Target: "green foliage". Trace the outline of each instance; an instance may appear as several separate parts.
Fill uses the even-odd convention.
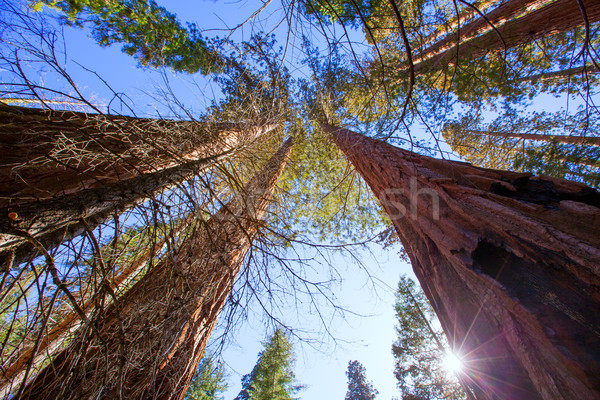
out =
[[[294,82],[287,68],[281,64],[280,60],[283,56],[283,49],[277,46],[274,35],[254,34],[249,40],[237,45],[230,42],[223,42],[223,46],[228,45],[233,49],[229,55],[223,56],[219,63],[220,74],[216,78],[225,98],[213,103],[205,114],[218,120],[229,121],[250,120],[255,121],[283,121],[293,113],[294,106],[290,99]]]
[[[78,26],[91,25],[93,38],[102,46],[108,46],[117,43],[123,43],[123,51],[132,56],[144,66],[158,67],[167,66],[178,72],[194,73],[199,71],[205,74],[210,73],[217,56],[206,41],[202,38],[196,25],[188,24],[187,29],[181,25],[174,14],[157,5],[154,0],[36,0],[32,7],[39,11],[44,4],[61,12],[65,23]]]
[[[528,146],[524,153],[517,153],[514,159],[514,169],[521,170],[533,173],[537,175],[544,175],[569,179],[582,182],[596,188],[600,188],[600,148],[589,146],[581,146],[551,142],[535,146]]]
[[[226,391],[228,386],[227,381],[227,374],[223,363],[215,360],[213,355],[205,355],[201,360],[194,377],[186,394],[185,400],[223,400],[221,394]]]
[[[355,361],[349,361],[346,374],[348,379],[348,389],[346,395],[345,400],[372,400],[376,398],[378,391],[374,389],[371,383],[366,380],[365,368],[359,361],[353,360]]]
[[[354,27],[359,27],[363,18],[369,18],[374,9],[376,9],[383,0],[335,0],[331,1],[327,0],[304,0],[301,4],[304,13],[326,23],[331,23],[340,22],[345,24],[349,24]]]
[[[290,213],[286,217],[287,223],[308,234],[314,235],[322,241],[334,242],[339,241],[361,241],[374,236],[378,232],[387,228],[390,223],[370,189],[358,174],[354,172],[342,153],[325,133],[315,129],[309,136],[297,137],[297,143],[293,156],[294,164],[292,173],[288,174],[282,182],[282,186],[287,193]]]
[[[451,399],[465,399],[466,395],[455,378],[443,369],[442,364],[448,345],[441,330],[433,327],[438,326],[434,311],[424,295],[410,278],[402,276],[398,285],[395,308],[398,324],[396,328],[397,339],[392,346],[392,350],[395,360],[395,376],[403,400],[410,400],[427,399],[432,400]]]
[[[269,339],[263,343],[264,350],[259,353],[258,360],[251,373],[246,375],[242,379],[242,389],[235,400],[292,400],[301,387],[295,384],[295,376],[293,370],[293,366],[295,361],[292,346],[286,333],[282,329],[277,329]]]

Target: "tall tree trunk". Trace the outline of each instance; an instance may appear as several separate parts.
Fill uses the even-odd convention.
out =
[[[468,60],[482,56],[490,52],[499,51],[532,41],[544,36],[567,31],[584,24],[584,20],[580,6],[576,0],[559,0],[555,2],[515,20],[509,21],[495,30],[456,45],[434,56],[414,65],[415,72],[420,73],[441,68],[446,65]],[[600,2],[593,0],[580,0],[585,7],[588,23],[600,22]],[[499,33],[503,40],[498,37]]]
[[[246,187],[206,223],[200,223],[195,232],[184,240],[175,254],[163,260],[120,299],[94,320],[101,337],[92,334],[87,330],[81,330],[72,344],[60,354],[15,398],[58,399],[106,398],[145,399],[183,399],[219,313],[230,293],[233,283],[269,203],[277,181],[283,170],[292,146],[291,138],[285,143]]]
[[[71,310],[60,316],[60,321],[52,326],[42,328],[48,332],[43,335],[38,343],[28,343],[12,358],[4,364],[0,378],[0,398],[4,398],[25,378],[28,368],[39,370],[41,364],[61,349],[69,336],[81,326],[83,322],[77,312]],[[107,282],[114,293],[121,293],[143,270],[156,255],[161,254],[167,249],[168,243],[172,238],[176,240],[181,232],[188,227],[194,215],[190,215],[167,235],[159,241],[153,244],[150,248],[143,252],[117,274],[115,278]],[[81,302],[81,309],[88,317],[94,305],[100,301],[94,294],[83,298]]]
[[[600,146],[600,137],[596,136],[579,136],[557,135],[534,134],[511,132],[496,132],[473,130],[465,130],[466,133],[474,135],[487,135],[505,138],[517,138],[527,140],[562,143],[569,144],[595,146]]]
[[[504,23],[524,15],[550,2],[550,0],[510,0],[500,5],[489,13],[485,14],[486,19],[480,17],[461,27],[457,27],[457,31],[432,44],[423,51],[414,61],[416,64],[422,62],[453,47],[458,42],[466,42],[477,36],[488,32],[492,30],[490,23],[497,28]]]
[[[115,211],[122,212],[141,202],[162,190],[195,176],[198,172],[211,166],[220,159],[230,155],[242,146],[255,140],[257,136],[269,131],[273,127],[269,125],[260,129],[254,128],[243,134],[237,133],[235,143],[220,143],[220,148],[215,147],[202,158],[155,172],[143,174],[128,180],[120,181],[58,197],[25,203],[15,206],[0,208],[0,262],[4,265],[9,258],[9,253],[14,252],[13,262],[15,265],[39,254],[40,246],[47,250],[51,250],[66,241],[83,233],[86,227],[94,228],[111,217]]]
[[[220,152],[224,148],[238,147],[240,133],[262,128],[242,124],[212,124],[189,121],[178,121],[103,115],[66,111],[54,111],[12,106],[0,103],[0,154],[4,155],[0,162],[0,207],[13,206],[29,201],[51,198],[131,178],[144,173],[153,172]]]
[[[390,217],[410,258],[415,272],[440,321],[454,351],[462,357],[465,367],[461,377],[481,399],[549,399],[600,398],[600,238],[600,193],[584,185],[560,179],[535,177],[529,174],[479,168],[466,163],[434,159],[409,152],[344,129],[324,127],[369,185]]]
[[[525,77],[517,79],[518,82],[529,82],[533,84],[540,82],[546,82],[558,80],[565,80],[574,78],[578,76],[584,80],[585,74],[594,75],[598,74],[600,70],[593,65],[588,65],[584,67],[576,67],[563,70],[549,72],[532,75]]]

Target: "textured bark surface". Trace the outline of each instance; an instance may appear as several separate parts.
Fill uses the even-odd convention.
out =
[[[122,298],[93,320],[102,338],[83,330],[70,346],[56,357],[51,365],[44,369],[17,399],[80,399],[89,398],[118,399],[183,399],[219,313],[224,305],[260,222],[268,206],[276,183],[284,168],[293,143],[289,139],[271,159],[260,173],[252,179],[243,192],[237,195],[207,222],[199,225],[193,233],[182,242],[175,254],[162,261],[126,293]]]
[[[600,234],[600,193],[581,184],[555,178],[537,177],[528,174],[478,168],[465,163],[440,160],[415,154],[343,129],[325,127],[333,136],[337,144],[370,186],[391,218],[412,263],[414,271],[437,314],[455,352],[463,357],[465,368],[462,380],[471,387],[479,399],[549,399],[600,398]]]
[[[54,111],[12,106],[0,103],[0,152],[3,156],[0,162],[0,207],[13,206],[29,201],[50,198],[131,178],[144,173],[156,171],[219,152],[228,147],[233,148],[240,144],[237,136],[254,128],[245,124],[210,124],[197,122],[150,119],[103,115],[64,111]]]
[[[463,26],[456,26],[457,31],[432,44],[424,50],[414,62],[417,63],[422,62],[454,46],[458,42],[467,41],[478,35],[488,32],[492,30],[492,24],[496,28],[508,21],[521,16],[550,2],[550,0],[510,0],[500,5],[490,12],[485,15],[486,19],[480,17],[475,19],[471,22]],[[473,13],[476,12],[471,9]]]
[[[495,30],[456,45],[430,58],[415,64],[415,72],[420,73],[441,68],[447,65],[483,56],[490,52],[499,51],[532,41],[544,36],[567,31],[584,24],[584,19],[577,0],[559,0],[553,3],[528,14],[518,19],[509,21]],[[580,0],[585,8],[589,24],[600,21],[600,3],[596,0]]]
[[[193,161],[189,161],[155,172],[149,172],[124,181],[119,181],[61,196],[4,207],[0,207],[0,263],[4,269],[10,251],[14,252],[14,265],[26,261],[40,254],[32,242],[31,237],[47,250],[51,250],[66,241],[83,233],[86,224],[92,229],[104,222],[116,212],[122,212],[145,200],[154,194],[194,176],[202,170],[211,166],[220,159],[229,156],[244,145],[252,142],[259,136],[274,128],[269,125],[261,128],[256,127],[245,132],[239,132],[234,136],[228,135],[227,140],[223,141],[215,137],[210,149],[205,147],[196,151],[197,156],[201,155],[205,157]],[[10,218],[11,213],[15,213],[17,218]]]

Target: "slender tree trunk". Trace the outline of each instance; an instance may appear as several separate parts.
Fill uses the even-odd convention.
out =
[[[472,130],[466,130],[465,132],[475,135],[487,135],[505,138],[515,138],[527,140],[562,143],[569,144],[595,146],[600,146],[600,137],[594,136],[577,136],[557,135],[533,134],[510,132],[496,132]]]
[[[585,74],[594,75],[600,72],[594,65],[587,65],[589,66],[571,68],[563,70],[556,71],[537,74],[517,79],[518,82],[528,82],[532,83],[543,82],[547,82],[557,80],[565,80],[573,78],[579,76],[583,78]]]
[[[0,207],[15,206],[29,201],[51,198],[131,178],[144,173],[153,172],[219,152],[225,147],[237,147],[241,133],[260,128],[242,124],[212,124],[189,121],[163,120],[102,115],[67,111],[54,111],[12,106],[0,103],[0,152],[3,156],[0,162]]]
[[[47,332],[41,339],[39,344],[30,343],[19,352],[14,359],[10,359],[5,365],[0,376],[0,397],[4,398],[24,379],[29,364],[33,370],[38,370],[41,364],[62,349],[65,342],[73,332],[80,328],[83,322],[77,312],[68,310],[60,319],[58,323],[47,328]],[[163,238],[141,254],[108,283],[113,291],[118,294],[124,290],[142,271],[157,254],[161,254],[167,249],[169,240],[178,238],[179,234],[193,221],[191,214],[173,230],[170,235]],[[94,296],[88,296],[82,300],[81,309],[89,316],[94,304],[98,303],[98,299]]]
[[[410,258],[415,272],[440,321],[454,351],[462,357],[465,367],[460,379],[469,385],[479,399],[551,399],[600,398],[600,241],[600,193],[584,185],[560,179],[535,177],[529,174],[479,168],[466,163],[434,159],[406,151],[344,129],[324,127],[369,185],[390,217]]]
[[[14,264],[16,265],[39,254],[39,246],[51,250],[66,241],[83,233],[86,225],[93,229],[114,215],[115,210],[120,213],[130,208],[157,193],[194,176],[200,171],[213,165],[220,159],[230,155],[244,145],[253,141],[259,136],[270,130],[273,126],[267,126],[260,129],[251,129],[246,134],[237,134],[235,143],[221,143],[221,149],[215,147],[203,158],[151,173],[146,173],[130,179],[53,198],[25,203],[15,206],[0,208],[0,261],[4,265],[9,258],[10,252],[14,252]]]
[[[544,36],[567,31],[584,24],[584,20],[580,6],[576,0],[559,0],[555,2],[526,15],[518,19],[509,21],[495,30],[486,33],[471,40],[459,43],[444,51],[415,65],[415,72],[420,73],[441,68],[446,65],[468,60],[482,56],[490,52],[499,51],[532,41]],[[585,7],[588,23],[600,22],[600,2],[593,0],[580,0]],[[502,38],[498,37],[498,32]]]
[[[600,159],[596,158],[594,159],[584,156],[586,155],[568,154],[557,154],[556,157],[558,160],[570,163],[593,168],[600,168]]]
[[[497,28],[507,21],[509,21],[524,15],[550,2],[550,0],[510,0],[500,5],[489,13],[485,14],[486,19],[480,17],[461,27],[454,33],[448,35],[425,49],[414,61],[416,64],[422,62],[453,47],[458,42],[466,42],[474,38],[479,35],[492,31],[491,23]]]
[[[107,398],[146,399],[183,399],[219,313],[230,293],[233,283],[269,203],[276,183],[284,168],[292,146],[291,138],[275,154],[260,173],[253,178],[242,193],[238,194],[206,223],[199,224],[195,233],[185,239],[175,254],[163,260],[123,296],[116,304],[112,305],[94,321],[101,337],[90,334],[88,330],[81,330],[72,344],[60,354],[16,398],[59,399]]]

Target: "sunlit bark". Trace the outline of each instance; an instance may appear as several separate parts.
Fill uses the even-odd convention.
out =
[[[559,0],[515,20],[511,20],[493,30],[466,41],[462,41],[427,59],[414,65],[415,72],[420,73],[441,68],[446,65],[453,64],[483,56],[489,52],[500,51],[533,41],[541,37],[561,32],[565,32],[580,26],[584,25],[585,21],[578,1],[568,0]],[[600,21],[600,2],[593,0],[580,0],[585,8],[588,22],[592,23]]]
[[[508,21],[517,18],[550,2],[550,0],[512,0],[501,4],[493,10],[485,15],[486,19],[482,18],[477,13],[477,17],[471,22],[462,26],[456,25],[454,28],[455,31],[427,47],[414,61],[416,63],[422,62],[453,47],[458,42],[465,42],[477,36],[488,32],[492,30],[492,25],[497,28]]]
[[[465,365],[461,380],[471,388],[479,399],[543,399],[600,398],[600,388],[600,306],[600,193],[584,185],[560,179],[538,178],[530,174],[478,168],[466,163],[435,159],[409,152],[344,129],[324,127],[371,188],[390,217],[411,260],[414,271],[439,318],[453,350],[462,357]]]
[[[0,207],[15,206],[29,201],[51,198],[132,178],[141,174],[158,171],[190,161],[214,155],[239,146],[252,129],[264,129],[264,124],[253,126],[248,124],[226,123],[212,124],[193,121],[184,121],[91,114],[68,111],[54,111],[12,106],[0,103],[0,152],[3,156],[0,162]]]

